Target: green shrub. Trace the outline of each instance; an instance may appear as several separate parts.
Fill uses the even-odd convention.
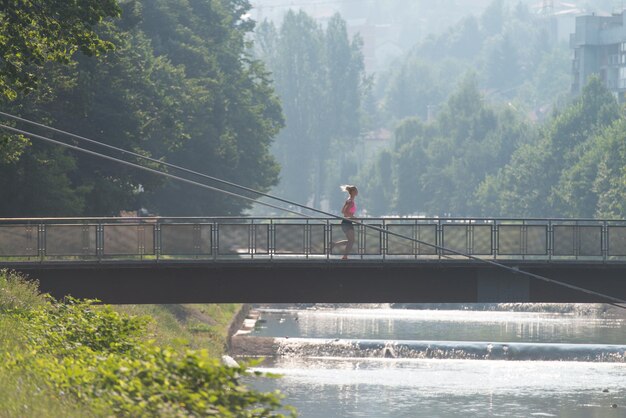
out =
[[[281,410],[292,417],[296,413],[289,407],[282,407],[279,393],[264,393],[250,389],[240,382],[243,377],[251,375],[246,364],[235,368],[223,366],[205,350],[177,350],[167,347],[160,347],[144,339],[148,318],[120,314],[107,306],[97,306],[94,301],[68,298],[64,303],[48,298],[47,303],[28,294],[33,289],[26,283],[20,283],[19,277],[11,276],[11,289],[19,288],[21,292],[11,291],[5,295],[25,294],[24,302],[19,296],[3,298],[0,313],[0,335],[10,339],[11,343],[0,343],[0,390],[4,378],[19,376],[34,383],[23,387],[45,394],[46,399],[57,399],[59,404],[80,405],[88,412],[80,415],[135,417],[282,417]],[[36,412],[31,413],[18,402],[9,416],[41,416]],[[4,283],[9,282],[4,272]]]
[[[16,272],[5,269],[0,269],[0,313],[5,311],[30,309],[41,305],[45,303],[45,299],[38,291],[38,281],[27,280]]]
[[[39,350],[47,350],[48,352],[60,354],[82,347],[86,347],[95,352],[102,353],[114,352],[119,353],[126,353],[137,345],[149,319],[145,317],[132,317],[121,314],[115,311],[109,306],[95,306],[93,300],[80,300],[69,297],[63,303],[51,299],[50,303],[39,307],[26,315],[27,319],[28,335],[31,340],[31,344]]]

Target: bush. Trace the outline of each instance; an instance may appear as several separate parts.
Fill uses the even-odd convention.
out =
[[[0,300],[0,334],[15,335],[18,323],[20,336],[11,349],[0,343],[0,383],[3,376],[32,376],[35,388],[42,383],[52,399],[82,405],[95,415],[127,417],[203,417],[208,416],[231,417],[282,417],[281,408],[290,416],[295,416],[293,408],[281,406],[281,396],[277,393],[263,393],[248,388],[240,383],[241,378],[250,374],[246,365],[226,367],[203,350],[185,350],[181,352],[169,347],[160,347],[149,341],[143,341],[148,319],[121,314],[106,306],[97,306],[94,301],[68,298],[64,303],[48,297],[48,301],[43,300],[30,286],[16,275],[3,272],[0,276],[0,283],[12,283]],[[19,416],[30,415],[21,410]]]
[[[0,269],[0,313],[13,310],[25,310],[40,306],[45,303],[45,298],[38,292],[38,282],[27,280],[16,272],[5,269]]]

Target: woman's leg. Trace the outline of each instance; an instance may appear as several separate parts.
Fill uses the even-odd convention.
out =
[[[345,239],[334,242],[331,241],[330,246],[330,250],[332,253],[333,248],[336,246],[346,245],[348,243],[348,239]],[[348,237],[348,230],[350,229],[351,225],[343,222],[341,224],[341,228],[343,232],[346,236],[346,238]]]
[[[347,259],[347,255],[351,252],[355,239],[355,232],[353,227],[348,229],[345,232],[347,238],[346,243],[343,259]]]

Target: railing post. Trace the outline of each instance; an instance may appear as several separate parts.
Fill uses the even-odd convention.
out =
[[[491,245],[492,257],[495,261],[497,258],[497,254],[498,236],[498,232],[496,224],[496,219],[492,219],[490,220],[491,228]]]
[[[332,244],[331,227],[330,220],[326,218],[325,223],[325,227],[324,242],[326,257],[327,261],[329,261],[332,250],[331,246]]]
[[[268,239],[269,243],[268,244],[268,250],[270,255],[270,259],[273,260],[274,259],[275,249],[275,233],[274,220],[272,217],[270,220],[270,224],[268,228],[268,235],[269,235]]]
[[[528,243],[527,228],[526,221],[522,219],[522,224],[520,228],[520,245],[521,259],[525,261],[525,257],[528,252]]]
[[[37,241],[36,239],[37,245],[37,252],[40,262],[43,262],[45,259],[46,250],[45,245],[45,224],[41,223],[38,223],[36,232],[37,236]]]
[[[139,255],[141,260],[143,260],[143,256],[145,252],[145,233],[143,225],[137,225],[137,237],[138,249]]]
[[[212,240],[211,241],[213,260],[216,261],[217,259],[218,254],[219,250],[219,230],[218,232],[219,225],[216,219],[212,222],[212,227],[211,236]]]
[[[441,224],[441,218],[437,218],[436,237],[436,252],[438,255],[438,259],[441,260],[443,254],[443,250],[442,249],[444,240],[443,239],[443,227]]]
[[[471,219],[470,219],[466,226],[466,248],[467,254],[472,255],[474,255],[474,244],[473,240],[474,234],[474,224],[473,224]]]
[[[249,227],[249,232],[250,254],[250,258],[253,259],[256,251],[256,227],[254,218],[251,218],[251,223]]]
[[[577,260],[580,255],[580,227],[577,220],[574,223],[574,259]]]
[[[379,243],[380,249],[382,256],[383,262],[386,261],[386,257],[388,249],[388,234],[385,232],[381,232],[379,235],[380,242]],[[387,231],[386,219],[383,218],[381,223],[383,231]]]
[[[160,258],[161,250],[161,242],[162,244],[161,235],[161,224],[158,220],[155,224],[154,231],[154,249],[155,255],[157,262]]]
[[[605,264],[608,258],[608,224],[607,220],[602,222],[601,237],[601,248],[602,260]]]
[[[548,220],[548,236],[547,243],[548,261],[551,261],[552,259],[553,254],[554,250],[554,234],[552,222],[551,220]]]
[[[96,228],[96,256],[99,262],[100,260],[101,262],[104,252],[104,229],[101,221],[98,221]]]

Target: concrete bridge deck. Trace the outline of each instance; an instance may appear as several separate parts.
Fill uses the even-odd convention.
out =
[[[39,281],[41,290],[59,298],[68,294],[82,298],[96,298],[110,304],[164,303],[224,303],[237,302],[260,303],[378,303],[386,302],[409,303],[565,302],[600,303],[607,301],[598,297],[475,262],[388,262],[357,260],[345,262],[339,260],[326,263],[311,261],[275,262],[257,261],[235,262],[158,262],[23,264],[11,266]],[[510,264],[522,270],[626,300],[626,264],[578,264],[557,262],[542,264],[530,262]]]

